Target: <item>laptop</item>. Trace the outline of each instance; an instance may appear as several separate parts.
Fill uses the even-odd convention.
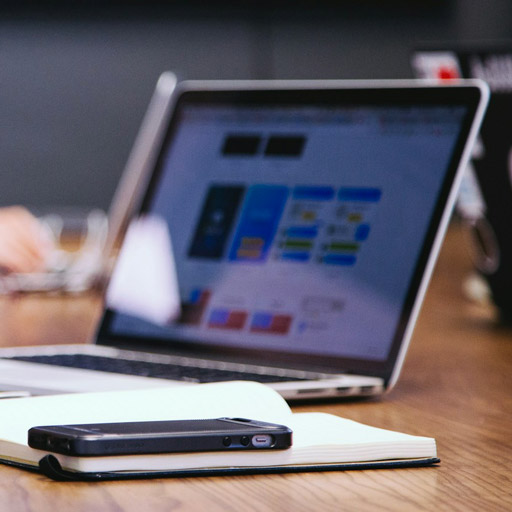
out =
[[[487,82],[491,91],[491,97],[472,160],[465,173],[461,195],[457,203],[458,209],[469,228],[472,255],[475,266],[490,288],[492,299],[501,312],[501,319],[509,322],[512,317],[512,239],[510,235],[510,219],[512,215],[512,154],[511,150],[512,136],[508,128],[512,112],[512,41],[494,42],[475,42],[464,44],[438,43],[417,49],[412,55],[412,65],[417,76],[442,80],[453,78],[480,78]]]
[[[56,249],[50,254],[44,271],[31,273],[13,273],[0,276],[0,293],[56,291],[82,292],[107,280],[112,268],[113,255],[116,247],[122,239],[130,219],[140,198],[140,193],[144,192],[148,175],[151,171],[154,157],[163,134],[162,130],[170,111],[171,100],[177,81],[173,73],[167,72],[162,74],[157,83],[112,201],[107,216],[102,210],[93,210],[86,215],[84,219],[68,219],[58,214],[45,214],[39,219],[48,232],[49,237],[55,241]],[[79,248],[72,251],[67,251],[60,248],[60,240],[67,230],[65,224],[71,224],[69,231],[82,234]]]
[[[254,380],[266,383],[290,400],[380,395],[393,387],[398,377],[448,220],[463,169],[468,161],[489,95],[485,83],[471,80],[444,86],[418,81],[244,81],[240,82],[190,82],[178,84],[162,143],[136,217],[158,227],[149,244],[155,247],[159,261],[174,262],[181,305],[177,315],[160,315],[158,321],[131,308],[115,308],[108,301],[93,344],[6,349],[0,351],[0,389],[27,389],[35,394],[182,385],[229,380]],[[137,273],[137,265],[121,280],[135,298],[143,281]],[[146,244],[124,242],[121,253],[146,249]],[[148,273],[165,266],[146,264],[138,267]],[[164,288],[170,274],[164,273],[160,279]]]

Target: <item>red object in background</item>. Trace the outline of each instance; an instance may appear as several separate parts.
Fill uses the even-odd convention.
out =
[[[458,79],[461,77],[460,76],[457,69],[448,67],[440,67],[438,71],[438,78],[441,80],[447,80]]]

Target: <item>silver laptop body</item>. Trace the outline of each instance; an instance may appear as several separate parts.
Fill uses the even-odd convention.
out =
[[[166,108],[164,131],[143,143],[156,148],[134,166],[144,170],[144,193],[136,209],[138,219],[149,219],[164,230],[148,241],[155,264],[132,265],[121,280],[127,291],[127,310],[107,301],[94,344],[4,349],[0,351],[0,389],[50,393],[134,388],[249,378],[267,383],[289,400],[378,395],[392,388],[398,377],[455,198],[457,188],[489,99],[486,85],[478,81],[461,81],[444,86],[418,81],[246,81],[240,82],[186,82],[179,84]],[[167,273],[157,274],[170,261],[177,274],[180,311],[152,317],[147,311],[161,310],[162,301],[147,296],[137,311],[136,304],[153,272],[155,297],[168,287]],[[126,239],[121,250],[130,254]]]

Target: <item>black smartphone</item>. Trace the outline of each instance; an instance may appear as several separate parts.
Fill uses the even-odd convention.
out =
[[[292,445],[292,431],[286,426],[242,418],[220,418],[214,419],[159,421],[43,426],[32,427],[28,433],[28,443],[30,447],[66,455],[79,456],[96,456],[161,453],[194,452],[232,450],[285,449]]]

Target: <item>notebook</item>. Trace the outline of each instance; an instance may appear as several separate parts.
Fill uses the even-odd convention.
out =
[[[493,300],[500,310],[502,319],[509,321],[512,316],[512,270],[509,263],[512,256],[512,245],[509,226],[512,213],[512,203],[511,168],[512,154],[510,150],[512,138],[506,127],[512,114],[512,41],[494,42],[474,42],[465,44],[441,43],[416,50],[412,58],[412,63],[417,76],[445,80],[451,78],[478,78],[486,80],[491,90],[491,98],[472,160],[466,171],[461,195],[458,201],[458,208],[470,228],[471,251],[476,268],[488,283]]]
[[[20,400],[7,400],[0,402],[0,414],[10,419],[0,427],[0,462],[28,469],[40,469],[51,478],[71,480],[103,480],[121,478],[259,473],[381,468],[425,466],[439,462],[435,439],[377,428],[325,413],[293,413],[280,395],[266,386],[253,382],[230,382],[209,384],[184,388],[164,388],[148,390],[90,393],[36,397]],[[292,447],[284,450],[266,449],[235,449],[239,440],[235,435],[229,448],[220,451],[96,456],[68,456],[29,447],[27,431],[34,425],[72,424],[95,421],[105,422],[148,421],[195,418],[215,418],[225,414],[237,418],[261,417],[273,423],[279,420],[292,429]]]
[[[36,393],[134,388],[235,380],[254,380],[266,383],[289,400],[379,395],[392,388],[397,380],[449,217],[463,169],[469,157],[489,96],[484,82],[470,81],[444,86],[421,82],[260,81],[256,82],[189,82],[178,85],[167,130],[136,217],[153,231],[123,244],[120,259],[128,271],[110,282],[123,283],[125,302],[120,309],[108,301],[93,344],[86,345],[4,349],[0,352],[0,389],[29,389]],[[146,283],[151,281],[156,297],[168,297],[169,314],[159,309],[163,301],[148,294]],[[180,309],[172,308],[172,284],[175,276]]]

